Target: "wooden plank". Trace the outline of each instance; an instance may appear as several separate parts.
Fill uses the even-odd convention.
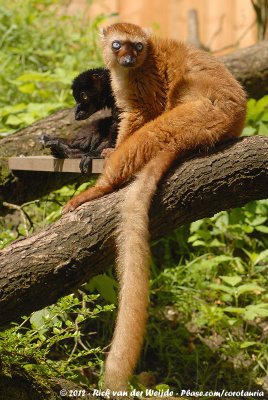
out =
[[[81,173],[79,167],[80,159],[59,159],[52,156],[22,156],[20,157],[10,157],[8,161],[9,168],[12,170],[36,171],[55,172],[62,172]],[[92,159],[92,167],[90,173],[94,174],[94,173],[98,174],[102,172],[103,169],[104,159]]]

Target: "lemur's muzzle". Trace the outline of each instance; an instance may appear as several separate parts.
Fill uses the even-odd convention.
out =
[[[136,61],[136,57],[135,57],[131,55],[127,55],[122,57],[121,56],[120,63],[121,65],[126,67],[130,67],[135,65]]]

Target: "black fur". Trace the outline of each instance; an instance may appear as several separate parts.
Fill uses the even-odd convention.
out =
[[[78,120],[86,119],[96,112],[104,108],[111,109],[111,117],[101,118],[90,122],[86,134],[73,139],[65,139],[52,137],[48,135],[43,136],[41,139],[45,147],[49,147],[53,156],[60,158],[81,158],[80,167],[82,173],[87,173],[91,165],[92,158],[100,158],[102,150],[106,148],[111,148],[115,146],[118,128],[119,116],[119,112],[116,107],[110,83],[110,75],[108,70],[103,68],[99,68],[88,70],[83,72],[75,78],[72,84],[73,95],[76,101],[75,114],[75,119]]]
[[[112,114],[116,113],[115,101],[112,92],[110,81],[110,75],[109,70],[102,68],[88,70],[83,72],[74,79],[72,85],[73,96],[76,102],[75,117],[78,120],[85,119],[97,111],[106,107],[111,109]],[[84,93],[87,97],[87,99],[82,98]]]

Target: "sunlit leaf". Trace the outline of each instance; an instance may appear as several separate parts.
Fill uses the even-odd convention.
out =
[[[7,125],[16,126],[20,125],[22,122],[22,121],[18,116],[14,115],[9,115],[6,121],[6,123]]]
[[[242,136],[250,136],[254,135],[257,131],[257,129],[251,126],[248,126],[244,127],[244,128],[242,132]]]
[[[210,284],[210,288],[217,290],[219,290],[225,292],[229,294],[233,294],[233,289],[230,287],[225,285],[217,284]]]
[[[260,122],[258,132],[259,135],[268,135],[268,124],[266,124],[262,122]]]
[[[34,93],[36,90],[36,88],[34,84],[32,83],[28,83],[30,84],[27,84],[19,86],[19,91],[23,93],[30,94]]]
[[[242,278],[239,276],[220,276],[221,279],[226,283],[233,287],[235,286],[242,281]]]
[[[263,291],[264,291],[264,289],[258,285],[253,283],[249,284],[246,284],[242,285],[237,288],[237,292],[238,296],[245,293],[251,292],[255,293],[259,293]]]
[[[246,348],[259,344],[254,341],[246,341],[244,342],[240,345],[241,350],[242,349]]]

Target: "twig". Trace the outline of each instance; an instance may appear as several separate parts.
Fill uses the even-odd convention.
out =
[[[11,209],[19,211],[22,219],[26,234],[26,237],[30,236],[29,235],[29,231],[27,221],[29,224],[31,228],[32,226],[32,222],[30,218],[27,213],[23,210],[23,206],[15,205],[17,204],[12,204],[7,202],[3,202],[3,206],[4,206]]]

